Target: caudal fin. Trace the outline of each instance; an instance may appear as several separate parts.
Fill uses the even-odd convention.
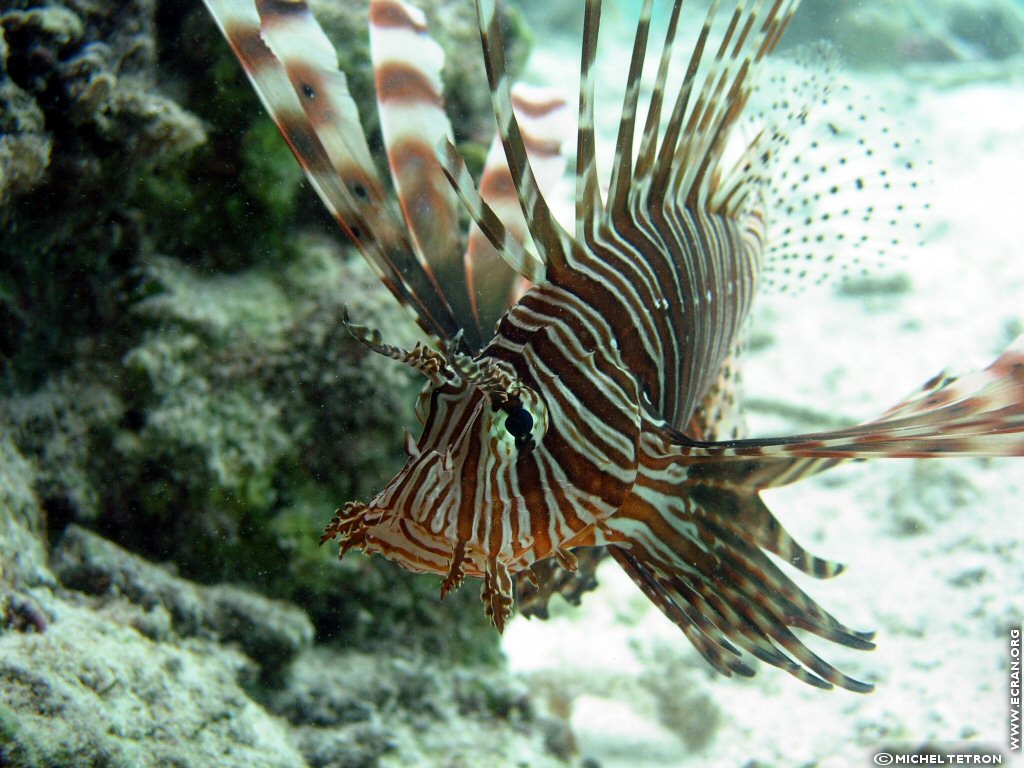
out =
[[[993,457],[1024,456],[1024,336],[1021,336],[985,369],[959,378],[941,373],[931,379],[916,393],[885,412],[881,417],[849,428],[787,437],[713,442],[694,442],[682,437],[680,449],[697,463],[703,458],[719,461],[731,458],[738,460],[803,457],[841,459],[872,458],[925,458],[959,456]]]

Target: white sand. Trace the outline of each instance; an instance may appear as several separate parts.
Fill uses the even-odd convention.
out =
[[[867,765],[878,742],[944,743],[968,740],[1005,746],[1007,739],[1007,632],[1024,619],[1024,525],[1021,521],[1024,461],[960,459],[928,462],[892,461],[847,466],[765,497],[792,534],[817,554],[845,562],[849,570],[832,582],[800,581],[823,606],[852,627],[877,629],[877,651],[862,653],[820,643],[814,646],[843,671],[878,684],[872,695],[819,691],[763,664],[752,681],[716,677],[678,631],[646,601],[612,562],[600,571],[601,587],[578,610],[563,606],[549,622],[515,620],[506,632],[505,648],[513,668],[546,693],[554,709],[569,710],[581,755],[595,757],[603,767]],[[775,341],[751,356],[744,373],[749,395],[855,419],[866,418],[892,404],[947,365],[958,369],[986,364],[1024,325],[1024,84],[983,83],[943,90],[903,82],[904,98],[917,91],[897,116],[922,140],[922,153],[933,161],[929,242],[903,266],[913,285],[910,293],[862,298],[817,289],[797,299],[767,298],[756,310],[757,327]],[[756,434],[807,427],[755,412],[750,419]]]

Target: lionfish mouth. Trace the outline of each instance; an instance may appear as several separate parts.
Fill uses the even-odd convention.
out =
[[[442,534],[433,532],[420,523],[392,508],[376,507],[359,502],[349,502],[339,509],[326,528],[320,540],[321,544],[337,538],[341,558],[352,548],[360,549],[368,554],[377,553],[384,554],[409,570],[421,573],[447,574],[452,554],[451,545]]]

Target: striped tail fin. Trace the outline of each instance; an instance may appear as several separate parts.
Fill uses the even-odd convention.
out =
[[[696,442],[683,438],[679,442],[681,451],[693,461],[708,460],[722,463],[731,460],[800,458],[817,459],[903,458],[1024,456],[1024,336],[1021,336],[985,369],[959,378],[942,374],[933,377],[916,393],[890,409],[877,419],[845,429],[787,437],[714,442]]]

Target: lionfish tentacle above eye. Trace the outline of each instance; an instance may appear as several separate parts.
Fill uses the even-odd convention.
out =
[[[871,634],[852,630],[824,611],[770,556],[816,578],[832,578],[843,566],[808,553],[782,526],[758,495],[858,457],[1024,456],[1024,338],[982,371],[959,378],[941,375],[877,419],[844,429],[778,438],[746,439],[739,406],[738,371],[745,322],[768,260],[788,258],[827,218],[771,242],[773,212],[790,184],[797,204],[813,205],[821,196],[773,174],[792,127],[806,117],[802,102],[781,121],[759,118],[749,141],[736,135],[757,78],[796,10],[798,0],[742,0],[720,15],[721,0],[712,0],[674,94],[666,90],[684,0],[673,1],[644,120],[639,121],[641,82],[651,31],[653,0],[641,2],[606,201],[602,202],[595,158],[594,67],[601,16],[600,0],[586,0],[581,61],[574,232],[557,224],[541,186],[562,168],[554,117],[565,112],[562,100],[510,88],[495,0],[476,0],[480,36],[503,162],[493,150],[478,189],[453,145],[440,94],[441,53],[425,34],[424,16],[401,0],[370,0],[377,95],[388,158],[408,232],[391,213],[334,53],[303,2],[288,0],[205,0],[322,198],[398,299],[413,308],[436,349],[391,347],[372,331],[348,325],[369,349],[416,368],[429,379],[416,406],[423,433],[405,439],[406,465],[369,503],[350,502],[337,512],[322,538],[383,555],[412,571],[438,574],[445,594],[468,577],[482,578],[484,610],[500,630],[511,613],[514,577],[540,615],[554,590],[576,599],[588,587],[602,546],[716,669],[726,674],[751,675],[751,657],[776,666],[813,686],[871,690],[821,659],[797,635],[803,631],[854,649],[870,649]],[[474,222],[465,238],[458,236],[456,200]]]
[[[409,366],[426,376],[434,384],[439,385],[452,377],[448,358],[433,349],[417,342],[413,349],[407,350],[385,343],[379,331],[351,323],[346,307],[343,311],[342,323],[355,339],[375,353]]]

